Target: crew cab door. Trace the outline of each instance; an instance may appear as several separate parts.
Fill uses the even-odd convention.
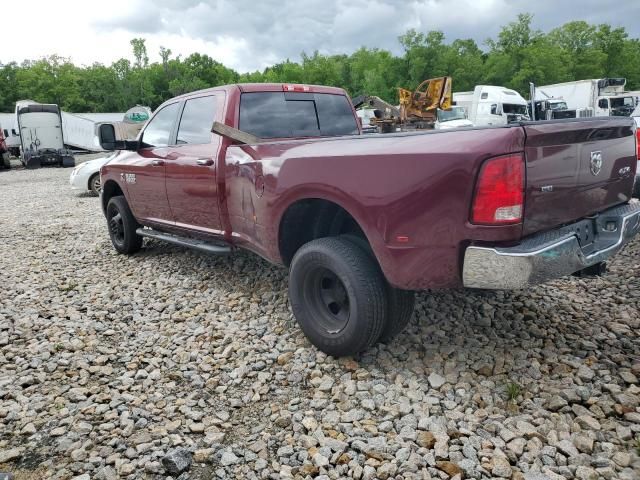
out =
[[[187,99],[184,104],[177,128],[176,145],[172,147],[172,155],[166,162],[166,184],[168,201],[177,226],[210,234],[222,234],[218,200],[217,167],[217,157],[221,142],[221,137],[212,133],[211,129],[217,112],[222,112],[225,93],[220,92]]]
[[[171,153],[169,146],[172,142],[172,137],[177,119],[180,103],[176,102],[165,106],[155,114],[145,128],[140,138],[140,147],[136,153],[129,158],[121,174],[121,178],[126,184],[134,214],[139,219],[162,224],[173,223],[173,216],[168,202],[165,181],[165,175],[166,163]]]

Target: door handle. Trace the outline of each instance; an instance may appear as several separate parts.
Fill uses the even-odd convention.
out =
[[[164,165],[164,161],[162,160],[153,160],[152,162],[152,166],[162,166]]]
[[[208,158],[200,158],[202,159],[197,159],[196,163],[199,165],[206,166],[210,166],[214,163],[212,159]]]

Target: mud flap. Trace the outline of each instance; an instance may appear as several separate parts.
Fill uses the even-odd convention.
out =
[[[33,169],[40,168],[41,166],[41,161],[39,157],[28,157],[24,159],[24,165],[26,169]]]
[[[62,159],[62,167],[68,168],[69,167],[75,167],[75,160],[73,156],[63,156]]]

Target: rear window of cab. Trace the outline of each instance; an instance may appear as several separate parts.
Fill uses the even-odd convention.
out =
[[[350,135],[359,133],[357,123],[349,102],[346,96],[330,94],[291,92],[251,92],[241,94],[239,126],[240,130],[262,138],[313,137]]]

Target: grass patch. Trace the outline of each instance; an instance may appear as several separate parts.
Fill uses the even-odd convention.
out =
[[[510,382],[506,384],[505,388],[507,399],[510,403],[517,404],[517,400],[518,396],[522,393],[522,387],[518,383]]]

